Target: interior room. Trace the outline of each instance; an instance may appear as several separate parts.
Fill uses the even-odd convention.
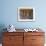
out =
[[[46,46],[46,5],[45,4],[46,4],[46,0],[0,0],[0,46],[36,46],[37,45],[37,46]],[[18,42],[16,41],[17,38]],[[36,40],[36,43],[34,42]],[[12,37],[10,37],[12,35]],[[8,38],[6,38],[8,36]],[[16,36],[15,38],[14,36]],[[20,37],[22,38],[20,39]],[[9,38],[11,39],[9,40]],[[37,39],[35,39],[36,37]],[[12,39],[14,39],[13,41]],[[18,37],[19,36],[19,37]],[[18,38],[19,38],[19,39]],[[33,38],[34,38],[34,39]],[[11,40],[11,41],[10,41]],[[33,40],[34,40],[34,41]],[[23,41],[23,42],[22,42]],[[8,42],[9,42],[9,43]],[[14,42],[14,43],[13,43]],[[28,43],[29,42],[29,43]]]

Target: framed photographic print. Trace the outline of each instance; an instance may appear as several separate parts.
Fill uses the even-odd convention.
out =
[[[35,8],[29,7],[19,7],[18,10],[18,21],[35,21]]]

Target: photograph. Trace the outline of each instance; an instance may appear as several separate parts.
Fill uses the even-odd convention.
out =
[[[18,21],[35,21],[35,8],[27,7],[19,7],[18,10]]]

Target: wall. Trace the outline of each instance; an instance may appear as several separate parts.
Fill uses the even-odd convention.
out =
[[[2,31],[2,29],[6,27],[10,24],[12,24],[16,27],[14,28],[21,28],[19,29],[28,28],[32,28],[40,27],[45,30],[43,31],[46,31],[46,7],[45,3],[46,5],[46,0],[0,0],[0,31]],[[36,20],[33,22],[18,22],[17,19],[17,8],[22,6],[28,6],[36,8],[35,9],[36,14],[35,12],[36,15]]]
[[[40,24],[40,27],[45,28],[46,28],[46,7],[45,3],[46,5],[46,0],[0,0],[0,9],[1,7],[0,12],[1,10],[0,19],[0,26],[1,24],[6,26],[8,26],[6,25],[12,24],[17,28],[22,28],[20,29],[26,28],[28,28],[31,27],[29,28],[34,27],[32,28],[36,27],[39,27]],[[17,8],[22,6],[28,6],[36,8],[35,9],[35,13],[36,11],[35,16],[36,14],[36,18],[35,22],[18,22],[17,19]]]

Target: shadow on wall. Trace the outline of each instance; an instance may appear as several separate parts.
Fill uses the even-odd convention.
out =
[[[1,33],[6,31],[6,28],[5,30],[3,29],[7,27],[3,24],[0,24],[0,43],[2,43],[2,36],[4,35]]]

